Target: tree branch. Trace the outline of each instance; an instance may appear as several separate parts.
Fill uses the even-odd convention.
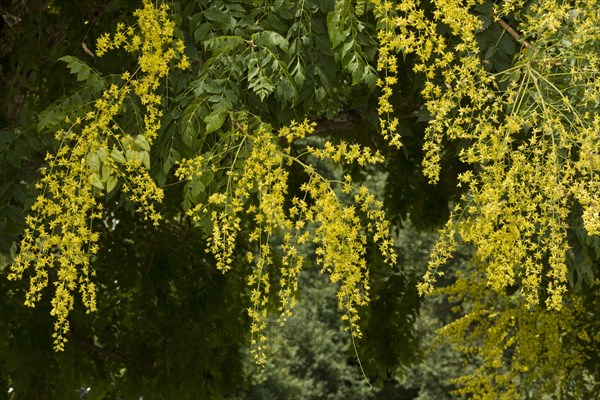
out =
[[[147,361],[136,358],[132,356],[120,353],[116,351],[107,349],[100,347],[93,343],[89,341],[79,338],[70,332],[66,334],[68,339],[72,344],[78,345],[87,349],[93,352],[123,363],[136,365],[143,368],[148,369],[153,369],[153,364]]]
[[[529,42],[528,42],[524,40],[518,40],[520,39],[520,35],[509,25],[503,20],[499,19],[495,21],[516,41],[520,43],[525,47],[531,50],[532,46]]]
[[[333,134],[345,131],[353,128],[359,125],[362,121],[362,118],[355,112],[352,111],[345,113],[331,119],[319,118],[315,120],[317,126],[313,135]]]

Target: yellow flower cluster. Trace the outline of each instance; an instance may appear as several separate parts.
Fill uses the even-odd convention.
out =
[[[380,116],[392,112],[391,98],[396,70],[396,53],[415,54],[415,72],[422,73],[426,80],[422,94],[431,117],[426,130],[424,173],[434,183],[439,179],[441,153],[445,141],[459,140],[466,144],[460,155],[461,160],[473,166],[472,171],[459,176],[459,185],[467,189],[444,229],[430,259],[429,268],[418,288],[421,294],[431,293],[441,269],[461,243],[475,246],[477,266],[464,277],[480,291],[475,293],[459,281],[448,290],[472,294],[472,299],[491,297],[507,303],[493,318],[485,308],[471,314],[457,325],[461,327],[454,341],[474,344],[483,357],[487,369],[460,382],[475,398],[499,398],[497,388],[505,388],[506,398],[514,398],[518,371],[506,374],[487,368],[500,362],[502,354],[493,354],[500,341],[511,342],[508,338],[533,346],[521,363],[530,368],[541,365],[532,355],[538,350],[546,357],[545,365],[573,365],[554,357],[566,351],[559,348],[558,330],[567,331],[567,325],[559,321],[572,320],[573,294],[567,293],[569,230],[579,205],[583,208],[580,222],[590,236],[600,234],[600,128],[597,106],[600,95],[600,55],[591,47],[600,37],[600,17],[597,0],[564,2],[555,0],[535,1],[528,10],[520,0],[506,1],[494,7],[494,18],[521,13],[524,23],[514,27],[530,40],[527,51],[518,54],[512,67],[494,74],[487,71],[476,38],[483,25],[473,9],[480,1],[432,0],[429,13],[419,0],[388,1],[372,0],[378,22],[380,48],[378,68],[386,77],[381,79]],[[546,329],[554,347],[544,343],[531,344],[529,336],[538,326]],[[483,326],[488,319],[498,325],[472,335],[470,324],[477,320]],[[508,286],[518,287],[516,300],[502,298]],[[383,135],[388,135],[389,125],[382,122]],[[451,33],[442,37],[440,26]],[[545,379],[530,372],[528,377]]]
[[[475,370],[453,381],[458,387],[455,394],[460,396],[485,399],[522,399],[525,388],[541,397],[545,394],[553,398],[564,398],[569,390],[568,386],[574,377],[579,378],[583,372],[583,364],[587,358],[584,344],[591,340],[582,328],[585,323],[580,321],[585,313],[581,300],[574,296],[566,296],[570,306],[558,311],[550,310],[537,306],[532,310],[525,300],[516,295],[506,296],[488,290],[485,276],[476,265],[470,265],[453,286],[442,290],[452,302],[468,302],[470,308],[462,310],[458,306],[455,312],[464,312],[464,316],[440,329],[436,345],[445,345],[448,340],[463,354],[482,361]]]
[[[396,70],[394,53],[400,51],[417,55],[415,70],[424,73],[427,80],[422,94],[432,118],[426,130],[424,173],[435,183],[439,178],[439,162],[443,139],[468,140],[472,144],[461,152],[462,161],[479,166],[477,175],[465,175],[460,185],[468,185],[469,191],[464,197],[465,209],[458,205],[454,216],[460,215],[453,228],[447,229],[435,251],[424,283],[419,286],[422,293],[431,290],[438,268],[450,255],[454,238],[447,236],[457,234],[463,242],[476,244],[479,257],[487,262],[488,282],[493,289],[499,290],[518,281],[524,287],[523,294],[531,305],[537,304],[543,279],[548,279],[545,300],[549,308],[560,309],[562,296],[566,290],[567,215],[575,197],[584,208],[583,222],[589,234],[597,234],[600,221],[598,210],[598,160],[599,138],[596,115],[578,113],[580,97],[570,98],[555,80],[567,74],[571,76],[574,86],[585,88],[582,97],[590,102],[597,101],[598,55],[572,48],[571,53],[557,56],[555,35],[559,26],[570,26],[573,32],[568,37],[579,41],[581,46],[598,37],[600,30],[593,20],[598,18],[596,3],[580,1],[570,4],[548,1],[536,3],[525,30],[539,40],[534,50],[524,54],[510,70],[500,73],[499,77],[520,72],[520,78],[503,91],[497,89],[496,76],[485,71],[475,36],[482,23],[469,8],[476,3],[453,0],[434,1],[435,10],[430,18],[421,11],[418,1],[389,2],[373,1],[380,24],[380,68],[389,74]],[[457,43],[451,48],[448,39],[438,34],[436,28],[440,24],[448,25]],[[519,2],[509,2],[498,14],[519,8]],[[563,64],[570,56],[574,63]],[[557,75],[556,68],[561,68],[565,71]],[[582,159],[580,149],[587,149]],[[383,100],[389,98],[384,89]],[[521,139],[527,129],[526,140]]]
[[[156,93],[160,83],[159,79],[168,73],[169,61],[184,49],[182,42],[173,42],[173,24],[168,18],[166,6],[156,9],[150,1],[144,1],[144,7],[134,13],[138,20],[138,29],[119,24],[115,36],[103,35],[98,42],[98,55],[122,46],[129,52],[139,52],[139,72],[133,75],[126,72],[122,77],[124,82],[121,86],[111,85],[94,104],[94,110],[87,113],[84,119],[79,118],[65,131],[56,132],[56,139],[62,144],[56,154],[47,154],[48,165],[37,188],[41,190],[26,221],[27,225],[21,245],[21,250],[11,267],[10,279],[20,279],[32,265],[35,272],[31,278],[25,304],[32,307],[40,300],[42,290],[50,283],[54,288],[51,313],[55,318],[54,346],[56,350],[63,350],[69,328],[68,315],[73,307],[75,291],[80,291],[87,312],[96,311],[96,288],[91,278],[95,274],[90,265],[93,256],[98,250],[98,233],[93,232],[94,221],[102,218],[102,206],[96,198],[104,191],[109,192],[122,180],[122,190],[128,193],[131,200],[139,205],[138,211],[157,225],[160,216],[154,205],[162,201],[163,194],[148,174],[150,163],[149,152],[152,141],[160,128],[161,113],[158,109],[161,99]],[[143,131],[138,135],[126,134],[114,120],[123,108],[124,100],[134,92],[146,107]],[[179,66],[185,67],[186,59],[183,55]]]
[[[337,163],[344,161],[347,163],[355,162],[362,166],[369,164],[377,164],[383,162],[384,158],[379,151],[374,152],[368,147],[361,148],[361,146],[357,144],[348,144],[343,140],[338,146],[330,142],[325,143],[322,149],[316,148],[310,146],[306,147],[308,151],[321,160],[325,159],[329,159]]]
[[[572,190],[575,197],[583,207],[583,225],[590,235],[600,235],[600,133],[600,115],[595,115],[592,123],[587,127],[579,131],[580,144],[579,157],[574,166],[577,172],[588,179],[575,181]],[[600,93],[596,96],[600,97]]]
[[[379,22],[383,27],[378,31],[379,49],[377,64],[377,71],[384,76],[377,79],[376,85],[381,88],[381,93],[378,100],[378,107],[377,111],[379,116],[380,129],[382,137],[392,146],[398,148],[402,147],[400,135],[397,132],[399,121],[397,117],[390,117],[394,112],[393,105],[389,102],[393,92],[393,87],[397,82],[396,74],[398,69],[396,54],[399,48],[399,44],[394,34],[394,21],[393,17],[395,14],[392,3],[388,1],[383,2],[370,0],[375,5],[374,12],[377,17]]]
[[[186,159],[182,160],[177,163],[178,167],[175,173],[176,177],[181,180],[191,180],[202,176],[202,171],[205,165],[205,160],[204,156],[200,155],[192,159]]]
[[[253,224],[248,237],[249,243],[257,249],[246,256],[253,267],[247,282],[252,289],[250,298],[252,305],[247,311],[251,319],[252,351],[258,364],[266,361],[267,338],[264,333],[267,326],[270,292],[274,279],[278,276],[279,323],[284,325],[295,304],[295,295],[298,288],[298,276],[304,264],[301,247],[311,243],[316,245],[317,262],[323,271],[328,273],[332,282],[340,282],[338,293],[339,307],[345,311],[343,319],[349,321],[349,328],[356,337],[360,336],[358,307],[366,305],[369,300],[368,270],[365,259],[367,239],[369,231],[388,263],[394,264],[396,260],[389,224],[382,209],[382,204],[364,186],[355,189],[348,175],[343,182],[326,179],[312,167],[291,154],[291,147],[280,149],[279,138],[290,143],[314,134],[315,125],[305,121],[301,123],[293,122],[275,134],[269,126],[263,124],[253,133],[241,125],[241,143],[231,149],[239,153],[243,145],[248,152],[243,167],[237,171],[230,169],[226,192],[212,194],[208,200],[208,206],[220,209],[211,213],[213,228],[207,251],[214,255],[218,270],[227,271],[232,265],[236,238],[240,231],[240,216],[243,212]],[[382,157],[368,149],[343,143],[337,146],[326,144],[323,149],[310,149],[308,153],[337,162],[342,160],[362,164],[380,162]],[[291,204],[286,200],[289,186],[286,166],[291,163],[298,163],[309,179],[299,187],[305,196],[291,198]],[[204,169],[202,162],[183,161],[179,171],[180,176],[200,175],[201,171],[193,171],[193,166]],[[354,205],[345,205],[337,195],[336,187],[348,193],[355,190]],[[196,220],[201,220],[208,209],[207,205],[199,204],[187,212]],[[273,246],[275,237],[284,239],[279,246]],[[274,270],[276,256],[280,267]]]
[[[451,138],[474,137],[468,130],[461,129],[461,124],[453,124],[448,121],[449,114],[457,105],[467,103],[459,110],[466,123],[469,115],[476,113],[489,102],[493,77],[486,74],[480,61],[475,32],[481,28],[481,21],[468,10],[475,2],[465,2],[453,0],[434,1],[435,10],[431,19],[427,17],[418,0],[411,0],[399,2],[372,0],[375,14],[381,27],[378,33],[379,44],[378,69],[386,76],[377,83],[383,89],[379,101],[379,116],[388,115],[387,120],[382,119],[381,128],[385,138],[397,128],[397,120],[390,119],[389,114],[393,113],[393,105],[388,102],[396,82],[397,64],[396,54],[401,51],[405,54],[415,54],[417,58],[414,70],[425,74],[426,80],[422,94],[433,119],[426,129],[427,142],[424,146],[426,155],[423,165],[424,173],[435,183],[439,176],[439,163],[442,139],[445,134]],[[441,24],[447,25],[454,35],[460,36],[461,43],[453,47],[450,46],[448,40],[438,33],[437,27]],[[395,144],[395,137],[389,137],[390,144]]]

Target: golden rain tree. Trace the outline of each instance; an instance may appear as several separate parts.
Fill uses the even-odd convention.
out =
[[[240,56],[249,59],[248,86],[262,100],[274,89],[271,76],[285,81],[294,90],[296,85],[276,51],[288,49],[288,40],[276,32],[265,30],[251,35],[248,40],[239,36],[217,37],[206,41],[205,46],[215,54],[206,64],[217,64],[202,71],[205,79],[194,82],[195,100],[186,110],[181,122],[184,141],[194,153],[205,150],[201,155],[169,160],[175,174],[192,194],[184,212],[197,224],[210,224],[206,251],[214,255],[216,269],[225,272],[232,268],[237,239],[242,229],[251,226],[247,241],[256,248],[245,257],[253,270],[246,279],[251,291],[248,313],[251,321],[252,346],[258,363],[265,363],[266,335],[269,294],[273,275],[277,275],[279,323],[283,324],[294,306],[298,275],[305,262],[297,247],[309,242],[316,246],[317,262],[334,283],[339,281],[338,301],[353,337],[361,337],[358,309],[369,302],[369,273],[365,257],[368,240],[372,240],[390,266],[395,265],[396,257],[389,224],[379,202],[366,186],[353,183],[352,175],[346,174],[342,180],[327,177],[304,159],[327,160],[337,164],[356,163],[361,166],[380,163],[384,160],[380,153],[356,144],[327,142],[322,149],[306,145],[302,156],[293,153],[291,145],[314,133],[315,124],[290,122],[277,131],[250,110],[236,110],[224,90],[218,103],[203,94],[215,71],[236,74],[235,66],[224,66],[223,71],[216,65],[232,60],[233,50],[245,47]],[[54,326],[55,350],[63,350],[69,331],[68,315],[74,306],[74,293],[79,290],[88,313],[96,310],[96,291],[91,260],[97,251],[98,233],[91,228],[95,221],[104,218],[98,196],[120,189],[143,217],[158,225],[161,219],[159,206],[164,192],[150,176],[150,149],[161,128],[162,105],[170,100],[157,93],[163,79],[167,78],[171,67],[185,69],[190,66],[182,41],[174,37],[175,24],[169,17],[167,4],[157,6],[146,0],[142,8],[134,12],[137,22],[132,27],[118,22],[114,35],[102,34],[97,41],[96,56],[121,49],[138,55],[136,70],[122,72],[83,116],[64,116],[65,129],[58,129],[56,137],[60,144],[56,154],[49,153],[41,181],[36,187],[42,191],[31,207],[19,253],[11,267],[10,280],[20,279],[29,268],[34,268],[25,304],[34,308],[50,281],[54,286],[51,315],[57,319]],[[298,164],[307,180],[300,185],[301,195],[288,198],[287,166]],[[131,133],[118,122],[128,102],[139,105],[139,122]],[[221,190],[204,191],[198,187],[206,174],[222,174]],[[87,65],[71,57],[66,57],[70,70],[85,79],[94,74]],[[271,236],[283,236],[280,271],[272,272],[274,252]],[[212,105],[203,119],[200,133],[192,125],[210,101]],[[196,141],[205,142],[209,136],[215,141],[203,149]],[[48,272],[56,270],[56,277],[50,280]],[[365,74],[374,74],[365,64]],[[241,213],[247,221],[243,227]],[[206,198],[200,202],[200,191]]]
[[[404,97],[410,89],[422,104],[407,118],[423,120],[422,173],[435,186],[444,176],[444,161],[453,150],[461,167],[450,217],[441,231],[418,291],[423,295],[436,291],[452,301],[457,319],[440,330],[440,340],[449,340],[478,366],[474,373],[458,378],[456,394],[484,399],[579,395],[583,390],[578,375],[589,376],[588,362],[600,339],[599,325],[590,305],[597,304],[595,272],[600,252],[600,127],[599,106],[600,7],[596,1],[518,1],[460,0],[258,2],[254,1],[143,2],[136,11],[115,23],[106,23],[93,46],[83,41],[81,59],[69,55],[60,58],[77,78],[79,90],[32,117],[38,135],[54,134],[53,144],[35,146],[27,156],[46,151],[32,201],[22,209],[27,213],[8,276],[10,280],[30,279],[24,303],[32,308],[41,303],[43,293],[51,295],[49,312],[54,319],[54,349],[68,352],[69,340],[123,361],[133,360],[96,343],[102,335],[96,331],[93,343],[83,341],[71,325],[79,291],[85,312],[98,312],[103,294],[96,281],[102,270],[123,218],[134,226],[162,226],[165,232],[193,232],[193,260],[243,284],[222,295],[223,311],[236,290],[247,293],[246,312],[252,353],[257,364],[268,363],[268,329],[273,322],[283,325],[294,311],[301,271],[313,264],[335,284],[341,317],[354,339],[362,337],[361,316],[371,301],[371,272],[383,263],[390,274],[400,274],[393,227],[373,183],[364,176],[383,177],[389,156],[403,151]],[[161,313],[146,274],[141,272],[145,288],[108,303],[117,306],[141,293],[155,333],[169,343],[166,327],[157,323]],[[454,252],[464,247],[475,249],[471,260],[452,276],[451,285],[435,288]],[[177,273],[164,287],[174,305],[184,307],[183,283]],[[119,278],[103,284],[105,293],[112,283],[119,289]],[[59,1],[48,12],[61,14]],[[154,248],[146,272],[156,262]],[[207,369],[212,381],[222,373]]]
[[[446,263],[460,246],[472,246],[474,253],[471,265],[457,276],[455,282],[441,291],[458,303],[456,311],[464,316],[439,331],[466,354],[481,358],[481,368],[458,380],[460,394],[485,399],[526,397],[531,388],[541,394],[565,396],[574,375],[589,374],[583,365],[599,339],[597,321],[588,321],[580,282],[592,287],[596,286],[590,263],[574,265],[573,248],[580,245],[573,235],[578,230],[585,239],[597,237],[600,219],[599,186],[600,136],[598,110],[600,95],[598,84],[600,48],[598,44],[600,8],[597,2],[507,1],[491,4],[479,1],[432,1],[430,9],[418,1],[376,2],[375,12],[378,17],[380,48],[378,67],[386,76],[379,83],[384,93],[380,100],[383,130],[395,124],[390,97],[397,72],[397,52],[415,56],[414,70],[426,78],[421,92],[430,118],[425,131],[423,171],[432,183],[438,182],[443,148],[453,141],[461,141],[459,159],[472,167],[458,176],[459,185],[466,189],[440,234],[419,290],[421,294],[432,293]],[[482,49],[483,34],[493,24],[501,27],[506,38],[515,42],[512,62],[502,67],[493,56],[497,48]],[[499,37],[496,47],[503,47]]]

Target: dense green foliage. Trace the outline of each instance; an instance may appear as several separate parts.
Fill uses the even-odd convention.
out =
[[[600,366],[598,192],[600,163],[598,2],[496,1],[207,0],[150,2],[79,0],[8,0],[0,8],[0,321],[0,393],[13,399],[294,398],[539,398],[543,395],[584,399],[598,392]],[[442,288],[424,304],[417,291],[434,291],[433,283]]]

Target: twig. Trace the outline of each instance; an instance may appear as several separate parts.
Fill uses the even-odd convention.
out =
[[[518,42],[523,44],[523,46],[531,50],[532,46],[529,42],[528,42],[524,40],[518,40],[520,39],[520,35],[509,25],[503,20],[499,18],[496,22],[507,32],[509,33],[514,40]]]

